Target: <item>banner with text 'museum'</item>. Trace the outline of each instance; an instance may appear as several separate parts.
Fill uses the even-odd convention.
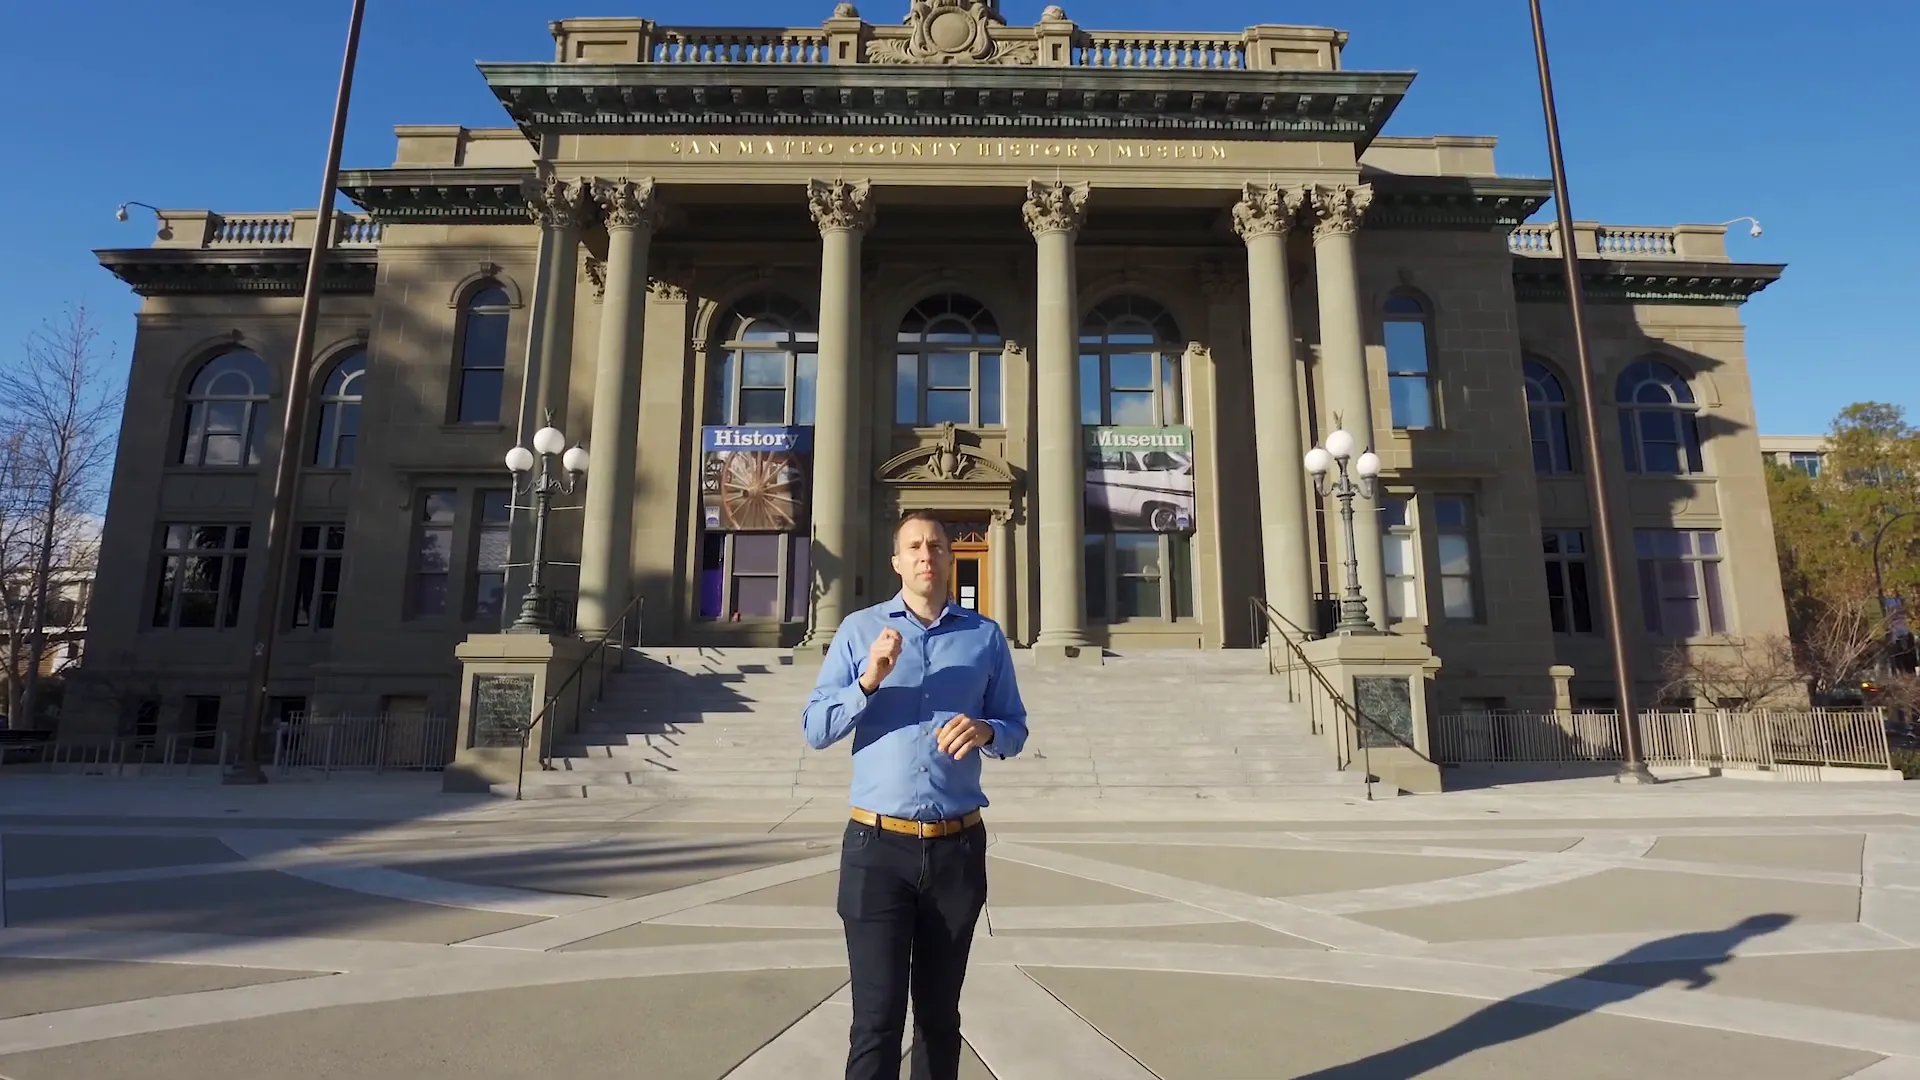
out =
[[[812,427],[799,426],[727,426],[702,429],[701,486],[704,527],[711,531],[746,532],[796,532],[806,517]]]
[[[1099,426],[1085,428],[1085,491],[1088,532],[1191,532],[1194,527],[1196,501],[1191,427],[1135,427]]]

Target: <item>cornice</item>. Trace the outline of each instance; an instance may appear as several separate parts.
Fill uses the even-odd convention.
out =
[[[477,66],[496,96],[522,130],[642,134],[973,135],[984,137],[1186,137],[1226,140],[1290,139],[1368,144],[1379,132],[1414,80],[1413,74],[1290,70],[1214,70],[935,65],[919,66],[828,65],[484,63]]]
[[[1366,215],[1364,228],[1473,230],[1510,229],[1524,222],[1551,198],[1551,181],[1514,178],[1411,177],[1363,171],[1360,180],[1373,186],[1374,199]]]
[[[382,223],[450,223],[532,224],[522,183],[537,178],[534,169],[422,169],[394,168],[342,171],[337,188]]]
[[[234,294],[270,296],[298,296],[303,292],[309,252],[301,248],[232,249],[194,249],[141,248],[99,250],[94,253],[102,265],[143,296]],[[322,291],[327,294],[372,294],[377,280],[378,252],[371,249],[336,249],[329,253],[322,280]]]
[[[1741,304],[1779,279],[1785,270],[1785,264],[1610,260],[1582,259],[1579,265],[1585,299],[1598,303],[1659,303],[1716,305]],[[1567,295],[1562,261],[1517,255],[1514,260],[1513,281],[1518,302],[1564,302]]]

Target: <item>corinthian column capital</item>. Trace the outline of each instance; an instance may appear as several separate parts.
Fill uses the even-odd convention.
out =
[[[1337,184],[1333,185],[1314,185],[1311,190],[1312,208],[1317,219],[1314,230],[1315,241],[1329,235],[1351,234],[1357,230],[1373,199],[1373,187],[1369,184],[1351,185]]]
[[[580,227],[587,218],[591,199],[590,182],[585,180],[568,180],[557,176],[541,180],[530,180],[523,182],[522,193],[530,218],[542,227],[571,229]]]
[[[875,210],[871,197],[870,181],[811,180],[808,189],[809,210],[816,225],[823,234],[830,231],[864,231],[873,225]]]
[[[608,229],[631,228],[646,228],[650,230],[658,226],[662,208],[655,194],[655,181],[649,177],[634,180],[622,177],[615,179],[594,179],[591,194],[599,210],[602,221]]]
[[[1232,207],[1232,223],[1237,234],[1244,240],[1266,235],[1285,235],[1311,197],[1306,187],[1283,188],[1277,185],[1246,183],[1243,188],[1242,198]]]
[[[1030,179],[1023,209],[1023,217],[1026,227],[1036,236],[1050,232],[1077,232],[1084,222],[1086,205],[1089,195],[1089,185],[1083,182],[1071,183],[1050,183]]]

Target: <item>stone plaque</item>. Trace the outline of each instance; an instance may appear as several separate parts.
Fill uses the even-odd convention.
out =
[[[471,746],[475,748],[517,748],[521,745],[522,732],[532,720],[535,676],[484,674],[474,676],[471,709]]]
[[[1402,745],[1415,746],[1411,696],[1411,681],[1406,677],[1380,676],[1354,677],[1355,707],[1363,719],[1360,725],[1361,745],[1387,747]]]

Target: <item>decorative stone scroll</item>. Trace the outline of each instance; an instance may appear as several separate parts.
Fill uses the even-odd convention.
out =
[[[1023,205],[1023,217],[1027,228],[1036,236],[1049,232],[1077,232],[1084,223],[1090,188],[1086,183],[1050,183],[1032,179],[1028,185],[1027,197]]]
[[[606,262],[588,253],[584,261],[584,272],[591,286],[593,298],[597,301],[604,301],[606,282]]]
[[[809,182],[808,197],[809,209],[815,223],[822,233],[837,230],[865,231],[874,223],[875,211],[871,198],[871,186],[869,181],[813,180]]]
[[[1317,220],[1314,229],[1314,237],[1316,241],[1328,235],[1351,234],[1358,229],[1373,200],[1373,187],[1369,184],[1354,185],[1338,184],[1334,185],[1314,185],[1311,190],[1311,205]]]
[[[997,39],[993,28],[1006,25],[995,0],[913,0],[906,18],[907,35],[876,37],[866,44],[866,61],[878,64],[1034,64],[1038,63],[1038,40],[1004,41]]]
[[[1002,462],[960,442],[956,426],[950,422],[942,424],[940,437],[933,445],[913,448],[888,460],[878,469],[878,479],[884,483],[899,485],[958,484],[1009,488],[1013,483],[1012,474]]]
[[[659,226],[661,207],[655,196],[655,183],[651,177],[634,180],[626,178],[610,179],[595,179],[592,194],[598,206],[601,218],[607,229],[644,228],[651,230]]]
[[[550,177],[544,181],[530,180],[523,182],[522,192],[530,218],[544,228],[578,228],[589,219],[591,204],[590,181],[571,181],[558,177]]]
[[[1270,234],[1285,235],[1299,215],[1301,208],[1310,202],[1310,194],[1305,186],[1282,188],[1276,184],[1244,184],[1242,198],[1232,207],[1232,222],[1235,231],[1243,240]]]

